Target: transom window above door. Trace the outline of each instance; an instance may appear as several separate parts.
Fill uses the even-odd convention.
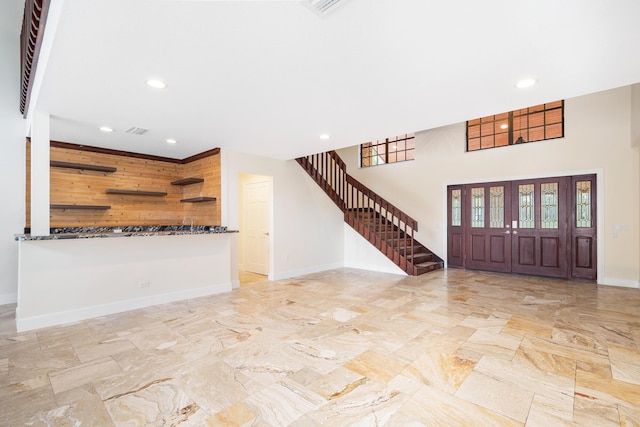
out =
[[[467,151],[473,151],[558,138],[564,137],[564,101],[548,103],[467,121]]]

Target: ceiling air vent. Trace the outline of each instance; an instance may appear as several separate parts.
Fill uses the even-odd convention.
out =
[[[303,0],[302,3],[320,16],[324,16],[335,9],[346,0]]]
[[[142,135],[148,132],[150,130],[138,127],[131,127],[127,129],[126,128],[125,133],[127,133],[137,135]]]

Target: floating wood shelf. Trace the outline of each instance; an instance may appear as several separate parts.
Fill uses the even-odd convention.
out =
[[[113,189],[107,189],[104,193],[111,194],[131,195],[148,196],[166,196],[167,194],[166,192],[150,191],[135,190]]]
[[[171,185],[174,185],[183,186],[197,183],[201,183],[205,180],[202,178],[189,177],[171,182]]]
[[[85,205],[55,204],[51,204],[50,207],[52,209],[71,209],[94,210],[107,210],[111,208],[111,206],[103,205]]]
[[[184,203],[190,203],[207,202],[214,201],[218,200],[214,197],[197,197],[193,198],[181,199],[180,201]]]
[[[74,169],[86,170],[104,172],[110,173],[115,172],[118,168],[113,167],[94,165],[88,164],[74,163],[70,162],[56,161],[50,161],[50,166],[55,167]]]

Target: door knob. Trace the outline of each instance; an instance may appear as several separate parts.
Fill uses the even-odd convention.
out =
[[[518,234],[517,230],[513,230],[513,234],[515,235]]]
[[[503,233],[505,234],[509,234],[512,233],[508,230],[507,230]],[[516,232],[513,233],[516,234]]]

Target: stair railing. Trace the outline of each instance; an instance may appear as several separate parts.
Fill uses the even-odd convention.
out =
[[[418,222],[351,176],[347,174],[347,198],[345,202],[345,221],[371,242],[375,246],[404,270],[413,266],[407,265],[407,257],[413,257],[414,240],[414,232],[418,230]],[[371,213],[369,223],[362,221],[367,211]]]
[[[351,176],[346,171],[346,165],[335,151],[323,152],[296,159],[298,162],[343,212],[346,222],[407,273],[414,274],[415,266],[407,259],[413,259],[414,243],[414,232],[418,230],[417,221],[377,194],[372,190]]]
[[[318,153],[296,159],[298,162],[343,212],[345,209],[345,203],[347,191],[347,180],[346,165],[334,150],[324,153]]]

